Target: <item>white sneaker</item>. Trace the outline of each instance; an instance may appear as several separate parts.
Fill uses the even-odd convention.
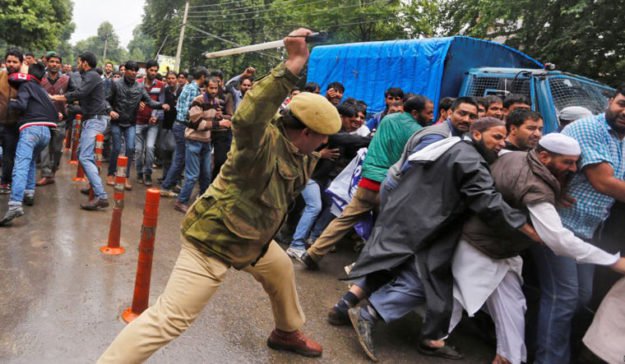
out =
[[[296,248],[290,247],[286,250],[286,254],[290,257],[294,259],[298,259],[302,257],[306,252],[306,250],[302,248]]]

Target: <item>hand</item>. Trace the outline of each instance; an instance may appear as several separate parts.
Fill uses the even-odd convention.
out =
[[[305,37],[313,32],[310,29],[300,28],[290,33],[284,40],[284,44],[288,55],[288,59],[285,63],[287,69],[295,75],[299,75],[306,63],[309,57],[309,52]]]
[[[560,207],[567,208],[571,208],[576,203],[576,199],[571,196],[567,194],[562,194],[560,198],[557,202],[557,205]]]
[[[251,77],[255,74],[256,70],[254,67],[247,67],[243,73],[242,76],[245,77]]]
[[[219,122],[219,126],[222,127],[227,128],[231,128],[232,124],[230,120],[224,119],[220,121]]]
[[[610,266],[611,269],[623,275],[625,275],[625,258],[621,257],[618,261]]]
[[[165,111],[169,111],[170,109],[170,105],[168,104],[164,104],[163,103],[162,108]]]
[[[526,223],[520,228],[518,230],[526,235],[532,240],[538,243],[543,243],[542,239],[540,237],[532,226]]]
[[[219,119],[223,119],[223,113],[221,109],[217,109],[216,111],[215,118],[221,120]]]
[[[111,111],[109,115],[112,120],[115,120],[119,118],[119,114],[117,112],[113,111]]]
[[[61,121],[63,120],[63,114],[59,112],[58,115],[58,120]]]
[[[146,105],[142,100],[139,105],[139,111],[143,111]]]
[[[155,116],[151,116],[149,119],[149,125],[156,125],[158,121],[158,120]]]
[[[50,99],[53,101],[66,101],[66,99],[64,95],[49,95]]]
[[[329,88],[326,93],[328,98],[333,98],[337,96],[336,90],[332,89],[334,88]]]
[[[320,152],[321,158],[325,159],[334,160],[338,159],[340,156],[340,152],[338,148],[331,149],[329,148],[323,148]]]

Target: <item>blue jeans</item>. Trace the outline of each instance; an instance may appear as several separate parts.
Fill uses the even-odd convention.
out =
[[[21,205],[25,192],[29,194],[34,194],[36,181],[35,182],[36,166],[36,157],[49,143],[51,137],[50,128],[43,126],[32,126],[22,130],[19,135],[12,175],[12,186],[9,205]]]
[[[149,125],[136,125],[136,135],[135,156],[136,168],[138,176],[142,174],[151,176],[152,172],[152,166],[154,159],[155,146],[158,134],[158,125]]]
[[[122,127],[115,123],[111,123],[112,147],[108,171],[108,175],[112,176],[116,175],[117,165],[117,159],[121,151],[122,137],[123,137],[125,144],[125,152],[124,154],[128,159],[126,174],[126,178],[130,178],[130,171],[135,152],[135,136],[136,138],[135,126]]]
[[[103,134],[110,119],[108,116],[99,116],[98,118],[88,119],[82,123],[82,131],[80,135],[78,157],[80,162],[93,190],[96,197],[98,198],[105,199],[108,197],[101,180],[95,158],[95,146],[97,134]]]
[[[185,181],[178,198],[179,203],[188,204],[191,194],[196,182],[199,182],[200,189],[199,193],[203,194],[208,187],[211,181],[211,144],[195,141],[187,140],[186,144],[185,163]]]
[[[185,149],[186,140],[184,136],[185,125],[179,122],[175,122],[172,128],[172,131],[176,144],[172,162],[165,179],[161,185],[162,188],[169,190],[177,183],[184,169],[186,152]]]
[[[539,245],[531,247],[531,251],[534,258],[540,279],[541,294],[539,307],[536,343],[537,345],[535,360],[535,364],[569,363],[571,354],[571,326],[573,318],[576,312],[590,301],[592,294],[592,289],[594,270],[594,265],[584,264],[577,264],[573,258],[556,256],[550,249]]]
[[[322,208],[322,203],[319,185],[314,180],[309,179],[304,189],[301,194],[306,204],[293,236],[293,240],[290,246],[297,249],[305,249],[305,241],[309,234]]]

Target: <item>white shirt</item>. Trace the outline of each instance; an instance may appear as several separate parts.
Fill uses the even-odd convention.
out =
[[[556,255],[569,257],[575,259],[578,263],[582,263],[602,265],[613,265],[620,257],[620,253],[612,255],[579,238],[563,226],[559,215],[553,205],[549,203],[543,202],[527,206],[532,223],[536,231],[547,247],[549,247]]]

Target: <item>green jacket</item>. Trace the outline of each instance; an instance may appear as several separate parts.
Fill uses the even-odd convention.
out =
[[[363,163],[362,177],[381,183],[386,176],[388,170],[401,156],[404,146],[409,138],[417,131],[422,128],[410,113],[401,112],[387,115],[382,120],[369,146],[367,154]]]
[[[298,81],[297,77],[291,74],[282,63],[272,70],[270,74],[257,82],[244,98],[232,119],[233,142],[228,157],[218,176],[203,195],[190,208],[182,223],[182,235],[206,255],[215,256],[238,269],[254,264],[264,253],[285,218],[289,204],[303,189],[315,166],[318,158],[299,153],[297,149],[286,137],[277,112],[281,104]]]

